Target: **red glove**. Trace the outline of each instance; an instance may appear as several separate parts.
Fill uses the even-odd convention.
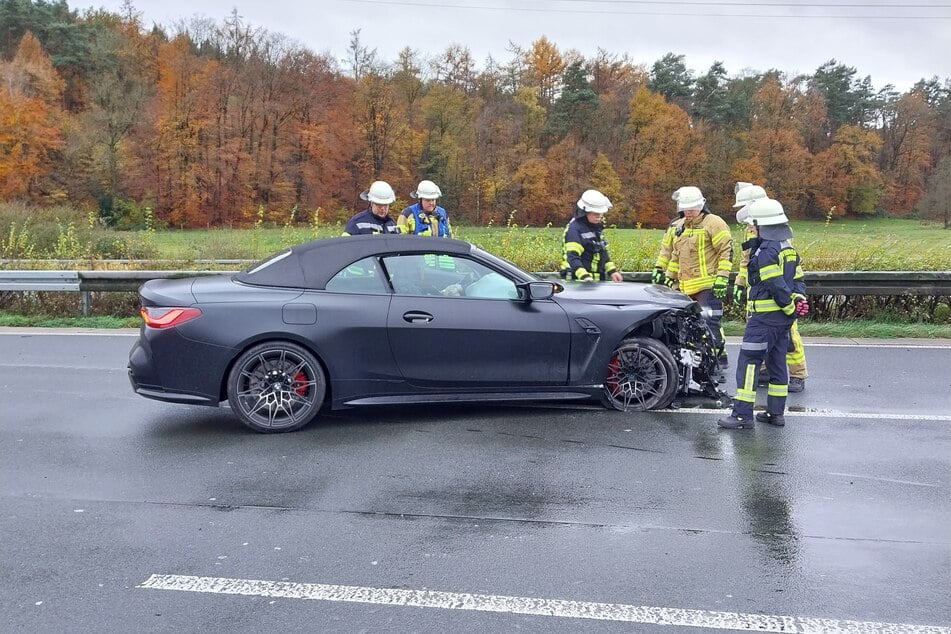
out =
[[[795,307],[794,312],[797,316],[803,316],[809,313],[810,307],[809,302],[805,299],[801,298],[797,298],[794,303]]]

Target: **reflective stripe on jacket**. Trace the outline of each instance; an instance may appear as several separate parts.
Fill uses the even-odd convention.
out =
[[[585,217],[581,216],[572,219],[566,227],[564,235],[564,246],[562,270],[567,270],[577,281],[588,276],[604,278],[617,270],[617,266],[611,261],[607,246],[602,237],[603,225],[589,223]],[[600,276],[602,264],[604,276]]]
[[[396,222],[388,215],[383,218],[376,216],[370,208],[356,214],[348,220],[342,235],[346,236],[387,233],[399,233],[399,229]]]
[[[748,273],[749,288],[747,309],[750,314],[762,314],[767,321],[790,324],[795,320],[795,307],[794,302],[797,297],[805,297],[806,289],[799,256],[789,241],[780,242],[756,238],[744,243],[744,247],[750,245],[751,251]]]
[[[676,219],[670,223],[662,239],[661,248],[656,261],[654,267],[666,270],[670,260],[673,244],[676,237],[677,231],[684,221],[683,217]]]
[[[670,260],[666,267],[667,276],[678,281],[680,290],[689,295],[712,288],[717,276],[729,277],[732,267],[732,237],[728,225],[716,215],[705,213],[692,221],[685,220],[682,229],[678,229],[675,233]]]
[[[437,237],[451,237],[451,231],[446,210],[438,205],[430,215],[423,211],[420,203],[416,203],[403,209],[397,221],[403,233],[418,235],[425,235]],[[434,234],[433,230],[434,224],[437,229]]]

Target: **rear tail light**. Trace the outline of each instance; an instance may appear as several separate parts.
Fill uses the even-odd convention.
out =
[[[200,309],[192,307],[141,307],[140,313],[147,326],[159,329],[167,328],[180,325],[186,322],[198,317],[202,314]]]

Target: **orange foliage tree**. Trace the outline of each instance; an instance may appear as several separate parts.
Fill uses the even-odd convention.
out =
[[[19,198],[37,201],[60,198],[60,194],[48,177],[54,166],[55,155],[63,146],[62,127],[67,115],[58,107],[65,83],[56,72],[37,38],[28,32],[22,37],[13,59],[8,62],[0,62],[0,198],[7,199]]]

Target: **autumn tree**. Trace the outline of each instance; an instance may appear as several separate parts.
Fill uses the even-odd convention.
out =
[[[802,209],[807,199],[808,179],[811,157],[804,145],[801,133],[793,124],[797,118],[797,95],[795,87],[786,87],[777,73],[764,79],[754,98],[754,119],[749,131],[743,135],[746,144],[747,158],[753,159],[762,170],[764,179],[763,183],[772,196],[782,202],[788,211]]]
[[[874,163],[882,140],[873,132],[853,125],[843,125],[837,130],[831,146],[814,158],[812,192],[819,207],[823,209],[842,208],[849,213],[857,215],[867,215],[875,212],[881,194],[882,182]]]
[[[645,87],[640,87],[631,100],[627,128],[626,162],[622,177],[626,179],[632,192],[629,198],[639,219],[646,224],[667,225],[671,191],[686,184],[705,186],[697,180],[706,155],[685,111]]]
[[[627,205],[622,183],[610,160],[604,154],[599,152],[590,167],[590,176],[588,180],[590,187],[600,191],[609,198],[613,205],[609,219],[610,224],[619,225],[625,222],[633,222],[637,220]]]
[[[539,102],[545,109],[551,105],[561,90],[561,84],[562,74],[565,68],[565,62],[557,47],[545,37],[543,36],[532,44],[529,50],[525,52],[524,59],[525,69],[521,85],[538,88]]]
[[[94,157],[91,167],[95,177],[90,190],[96,192],[102,217],[111,224],[116,224],[119,211],[116,202],[120,195],[120,170],[124,143],[133,129],[139,122],[155,85],[152,42],[141,34],[137,15],[132,15],[129,21],[116,21],[112,15],[102,13],[91,16],[98,26],[90,43],[90,61],[92,69],[87,78],[89,107],[81,116],[85,126],[90,132],[89,156]]]
[[[50,178],[63,142],[61,129],[67,115],[59,107],[65,84],[53,67],[49,57],[42,48],[38,39],[28,32],[22,38],[11,62],[0,61],[0,199],[21,198],[32,200],[61,196]]]
[[[903,95],[891,95],[883,105],[880,125],[881,145],[877,166],[885,182],[884,208],[888,211],[901,214],[911,211],[916,201],[924,194],[927,176],[932,167],[932,140],[935,135],[935,120],[932,112],[921,93],[913,91]]]

